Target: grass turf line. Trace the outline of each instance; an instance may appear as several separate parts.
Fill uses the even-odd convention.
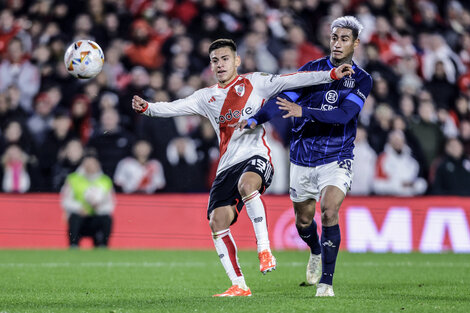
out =
[[[264,276],[260,273],[256,251],[239,251],[239,260],[247,282],[253,293],[251,298],[212,298],[213,294],[225,291],[230,283],[214,251],[133,251],[111,250],[65,251],[35,250],[0,250],[0,312],[82,312],[102,312],[109,313],[132,312],[318,312],[470,312],[470,264],[468,255],[450,254],[355,254],[340,252],[334,282],[335,298],[314,298],[315,287],[300,287],[299,284],[305,280],[305,269],[309,252],[286,251],[274,253],[278,261],[278,269]]]

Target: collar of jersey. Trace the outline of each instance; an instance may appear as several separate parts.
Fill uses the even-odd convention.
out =
[[[326,60],[327,60],[327,63],[330,68],[330,69],[334,68],[334,67],[330,61],[330,60],[329,56]],[[352,67],[354,70],[356,67],[356,65],[354,61],[351,62],[353,62]]]
[[[224,87],[222,87],[218,84],[217,83],[218,87],[218,88],[225,89],[226,89],[232,86],[238,79],[241,75],[237,75],[231,82]]]

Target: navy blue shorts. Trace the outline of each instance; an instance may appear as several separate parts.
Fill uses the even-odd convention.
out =
[[[209,203],[207,213],[208,220],[212,211],[219,207],[230,205],[236,205],[236,215],[232,223],[232,224],[236,222],[239,213],[242,209],[244,205],[243,201],[238,189],[238,182],[243,173],[248,172],[253,172],[258,174],[262,179],[262,184],[259,191],[261,194],[268,188],[272,181],[273,173],[273,168],[271,162],[260,156],[254,156],[244,161],[236,164],[217,175],[211,187]]]

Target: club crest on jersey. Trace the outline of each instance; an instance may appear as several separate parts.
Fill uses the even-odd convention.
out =
[[[338,98],[338,95],[336,91],[334,90],[329,90],[325,95],[325,100],[329,103],[331,104],[336,102]]]
[[[355,84],[355,80],[351,78],[345,78],[343,82],[344,87],[352,89],[353,87],[354,89]]]
[[[234,86],[235,91],[238,96],[242,97],[244,95],[245,91],[245,85],[246,84],[242,83],[241,84]]]

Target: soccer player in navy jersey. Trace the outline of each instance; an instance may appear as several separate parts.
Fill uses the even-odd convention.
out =
[[[284,118],[294,117],[290,150],[290,195],[294,208],[298,233],[311,249],[310,258],[307,267],[307,282],[313,285],[318,283],[316,296],[334,296],[332,284],[334,271],[341,238],[340,233],[338,211],[352,183],[352,169],[354,142],[357,126],[357,118],[372,87],[372,77],[352,61],[355,48],[360,44],[359,35],[363,27],[355,17],[343,16],[334,20],[331,26],[330,48],[331,52],[329,56],[309,62],[300,68],[300,71],[323,71],[345,64],[352,64],[354,73],[339,80],[330,83],[286,91],[271,99],[253,117],[235,124],[238,129],[255,127],[282,113]],[[322,232],[320,242],[317,232],[317,227],[314,217],[316,203],[321,199],[321,210]]]

